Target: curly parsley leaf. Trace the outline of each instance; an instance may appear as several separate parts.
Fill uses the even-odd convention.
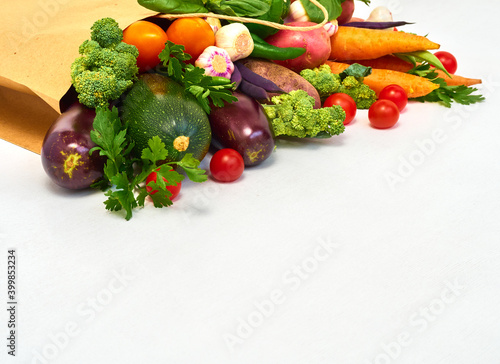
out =
[[[177,162],[176,164],[183,169],[190,180],[194,182],[202,182],[206,181],[208,177],[205,173],[205,171],[199,168],[200,161],[194,158],[192,154],[186,154],[181,161]]]
[[[182,161],[165,163],[164,162],[168,155],[165,145],[157,135],[148,140],[148,146],[142,150],[141,159],[132,158],[131,151],[134,144],[127,134],[127,130],[122,124],[116,109],[99,108],[96,112],[91,137],[96,145],[90,152],[98,151],[100,155],[107,158],[104,170],[106,184],[94,185],[106,190],[105,195],[107,199],[104,203],[106,209],[110,211],[125,211],[125,218],[129,221],[132,217],[133,209],[144,206],[146,198],[150,197],[155,207],[161,207],[173,205],[170,199],[171,193],[166,187],[179,184],[185,177],[173,169],[173,165],[178,165],[183,168],[190,179],[196,182],[201,182],[207,179],[205,171],[198,168],[200,162],[190,154],[186,154]],[[154,170],[157,175],[156,182],[150,182],[147,186],[152,188],[149,192],[145,183],[147,178]]]
[[[184,62],[192,58],[189,54],[184,53],[184,46],[175,44],[171,41],[167,41],[164,50],[160,53],[159,57],[162,62],[164,71],[168,76],[184,86],[185,91],[193,95],[204,110],[208,115],[210,112],[210,102],[216,106],[223,106],[225,101],[229,103],[237,101],[237,97],[233,96],[231,91],[235,85],[228,79],[223,84],[219,77],[215,83],[214,77],[206,75],[204,69]]]
[[[159,161],[165,160],[168,156],[168,152],[165,148],[165,145],[158,136],[153,136],[148,142],[148,148],[143,149],[141,156],[142,159],[150,162],[154,164]]]
[[[440,78],[435,70],[430,67],[430,64],[424,62],[416,66],[411,70],[408,73],[427,78],[441,87],[424,96],[411,99],[422,102],[438,102],[447,107],[451,107],[452,103],[456,102],[464,105],[468,105],[486,100],[482,95],[474,95],[473,93],[479,89],[462,85],[458,86],[448,86],[443,78]]]

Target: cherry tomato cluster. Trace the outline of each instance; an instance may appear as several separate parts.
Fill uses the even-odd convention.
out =
[[[400,114],[404,109],[408,102],[408,97],[404,89],[400,86],[396,84],[392,84],[385,87],[379,94],[378,99],[368,110],[368,118],[371,125],[376,128],[381,129],[391,128],[398,122]],[[354,118],[357,110],[355,101],[349,95],[342,93],[337,93],[328,97],[323,104],[324,107],[329,107],[335,105],[340,105],[344,110],[346,114],[344,125],[349,124]],[[440,51],[433,54],[439,59],[443,66],[450,74],[454,74],[457,69],[457,60],[451,53],[444,51]]]
[[[395,125],[398,121],[400,112],[406,107],[408,100],[407,94],[401,86],[393,84],[385,87],[379,94],[379,98],[370,108],[368,112],[368,116],[370,123],[373,127],[382,129],[389,128]],[[327,98],[322,106],[326,107],[330,107],[334,105],[339,105],[342,107],[346,114],[344,125],[348,124],[355,118],[357,109],[356,104],[352,97],[344,93],[335,93]]]
[[[408,100],[405,90],[400,85],[393,84],[385,87],[379,94],[379,99],[368,109],[368,118],[371,125],[376,128],[382,129],[391,128],[398,122],[401,111],[406,107]]]

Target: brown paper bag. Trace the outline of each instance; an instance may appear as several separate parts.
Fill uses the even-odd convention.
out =
[[[117,20],[122,29],[133,22],[157,14],[138,5],[136,0],[115,1],[97,0],[25,0],[17,2],[3,2],[0,18],[0,138],[13,143],[36,153],[40,153],[43,139],[47,130],[60,113],[59,101],[70,87],[70,65],[78,55],[78,46],[90,36],[90,28],[95,21],[104,17],[111,17]]]

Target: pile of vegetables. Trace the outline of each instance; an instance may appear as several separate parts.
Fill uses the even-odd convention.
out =
[[[135,207],[143,207],[149,199],[155,207],[170,206],[178,195],[185,176],[193,182],[207,181],[208,173],[198,167],[211,148],[215,148],[209,164],[211,178],[222,183],[236,181],[248,167],[260,164],[271,156],[279,138],[328,138],[342,134],[359,109],[367,109],[369,122],[374,128],[385,129],[393,127],[409,100],[439,102],[448,107],[454,102],[468,104],[484,100],[472,86],[482,81],[455,75],[457,62],[451,54],[443,51],[430,53],[441,46],[426,37],[400,31],[396,28],[410,23],[393,20],[388,8],[376,7],[367,20],[353,18],[354,0],[186,0],[139,0],[139,4],[161,14],[134,23],[122,30],[113,18],[104,18],[96,21],[90,30],[90,38],[81,44],[78,57],[71,66],[72,90],[75,96],[46,134],[41,152],[43,168],[56,184],[68,189],[98,188],[106,192],[105,208],[111,211],[123,211],[127,220],[131,218]],[[360,0],[369,6],[370,0]]]

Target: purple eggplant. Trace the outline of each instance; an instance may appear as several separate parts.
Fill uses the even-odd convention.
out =
[[[231,148],[239,152],[242,156],[246,166],[251,166],[259,164],[268,158],[274,150],[275,144],[269,122],[265,114],[261,105],[254,99],[240,92],[236,91],[232,93],[239,100],[221,107],[213,107],[209,116],[212,132],[212,144],[216,149]]]
[[[62,113],[58,119],[56,119],[47,132],[42,145],[41,156],[43,168],[52,181],[62,187],[75,190],[87,188],[103,176],[103,171],[105,159],[96,152],[89,156],[89,150],[95,146],[90,137],[90,134],[95,116],[95,110],[87,108],[77,102],[66,111]]]

